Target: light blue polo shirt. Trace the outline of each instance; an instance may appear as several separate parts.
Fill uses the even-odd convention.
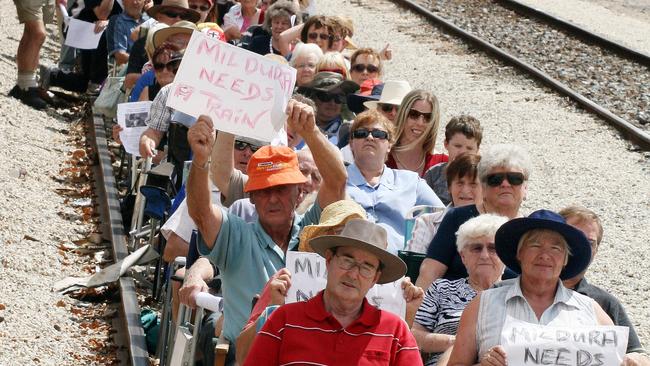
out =
[[[369,185],[354,162],[347,167],[348,178],[346,189],[347,194],[364,208],[369,220],[385,228],[388,234],[388,249],[391,253],[395,254],[404,247],[405,217],[409,210],[416,205],[427,205],[444,208],[444,205],[424,180],[419,177],[417,173],[406,170],[395,170],[385,166],[379,182],[375,187]]]
[[[199,253],[209,259],[220,270],[222,281],[222,290],[224,299],[224,335],[230,342],[234,342],[248,319],[252,310],[251,302],[255,294],[259,294],[270,277],[280,269],[285,267],[285,254],[280,247],[276,245],[262,227],[257,219],[254,223],[247,223],[222,207],[223,222],[212,250],[208,248],[199,234]],[[295,214],[288,250],[298,249],[299,235],[304,226],[318,223],[320,219],[321,209],[317,202],[303,216]]]

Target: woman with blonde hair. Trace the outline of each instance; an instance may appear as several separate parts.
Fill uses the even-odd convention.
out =
[[[350,76],[344,56],[339,52],[327,52],[321,58],[319,63],[316,68],[316,73],[324,71],[333,72],[337,73],[343,76],[345,80],[350,80]]]
[[[429,168],[439,163],[447,161],[447,156],[443,154],[434,154],[433,152],[440,123],[440,109],[438,99],[431,93],[420,89],[416,89],[407,94],[399,107],[395,121],[396,127],[396,141],[386,162],[387,166],[394,169],[401,169],[414,171],[422,177]]]

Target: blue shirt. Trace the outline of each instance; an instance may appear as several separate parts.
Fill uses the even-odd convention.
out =
[[[154,85],[155,79],[155,74],[154,70],[149,70],[141,75],[137,80],[135,85],[131,91],[129,98],[129,102],[137,102],[139,99],[141,94],[145,87],[148,87]]]
[[[369,185],[355,164],[351,164],[347,169],[348,177],[346,191],[348,195],[365,209],[369,220],[385,228],[388,234],[388,249],[391,253],[395,254],[404,247],[405,217],[409,210],[417,205],[427,205],[435,207],[444,208],[443,204],[430,187],[415,172],[404,170],[395,170],[385,166],[378,185],[373,187]]]
[[[208,248],[199,234],[199,253],[209,259],[213,264],[217,266],[221,274],[224,303],[224,313],[227,314],[224,321],[224,337],[233,343],[245,324],[252,309],[251,302],[255,294],[259,294],[270,277],[280,269],[285,267],[285,253],[271,238],[264,230],[258,219],[253,223],[247,223],[235,215],[228,213],[226,209],[221,208],[223,217],[222,224],[212,250]],[[317,202],[303,216],[295,214],[288,249],[293,250],[298,248],[300,232],[304,226],[317,223],[320,219],[321,209]]]
[[[322,130],[330,142],[334,145],[338,145],[338,132],[342,124],[342,120],[340,116],[337,117],[328,122],[327,126]]]
[[[109,56],[118,51],[130,52],[134,42],[131,38],[131,33],[135,28],[148,19],[148,17],[144,12],[138,21],[132,18],[124,12],[122,12],[114,18],[115,22],[114,28],[112,30],[112,35],[107,35]]]

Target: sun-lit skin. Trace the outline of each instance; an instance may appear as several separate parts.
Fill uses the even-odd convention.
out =
[[[259,216],[260,223],[267,232],[271,232],[269,228],[281,226],[285,225],[292,220],[299,196],[299,185],[295,184],[281,185],[258,190],[250,191],[250,200],[256,206],[256,210]]]
[[[316,25],[312,25],[308,30],[308,34],[315,33],[319,35],[315,40],[308,37],[307,43],[313,43],[319,46],[324,53],[328,52],[329,42],[328,38],[322,39],[320,35],[323,34],[329,38],[329,33],[327,27],[316,28]]]
[[[428,120],[423,116],[419,116],[417,119],[407,115],[405,129],[400,139],[399,146],[405,146],[415,141],[421,136],[426,133],[429,126]],[[432,113],[432,108],[431,104],[424,100],[417,100],[411,105],[411,110],[415,110],[421,113]]]
[[[519,262],[523,272],[529,279],[534,280],[547,281],[559,278],[561,272],[567,260],[567,247],[562,243],[563,238],[559,233],[546,231],[533,240],[529,240],[522,245],[517,254],[517,259]]]
[[[505,268],[505,266],[496,253],[496,248],[494,242],[494,237],[484,236],[476,238],[472,238],[470,242],[465,244],[460,253],[461,259],[468,271],[470,284],[476,285],[480,288],[488,288],[500,278]]]
[[[495,187],[491,187],[484,183],[482,185],[482,192],[484,204],[489,208],[489,212],[501,212],[505,209],[514,210],[518,210],[527,193],[527,183],[525,180],[522,185],[515,186],[511,185],[507,179],[504,179],[500,186]],[[498,167],[489,171],[488,175],[491,174],[513,172],[523,173],[522,169],[518,169],[503,167]],[[500,208],[500,210],[496,210],[495,208]]]
[[[318,56],[312,53],[302,54],[296,58],[294,65],[297,71],[296,82],[296,86],[305,86],[309,84],[313,79],[316,73],[316,69],[318,62]]]
[[[365,81],[369,79],[375,79],[379,77],[379,72],[369,72],[366,67],[362,72],[358,72],[354,70],[354,65],[351,65],[350,72],[351,80],[360,85]],[[379,67],[379,59],[373,55],[369,54],[359,54],[355,60],[355,64],[372,65]]]
[[[460,133],[455,133],[449,140],[444,142],[444,146],[448,153],[449,158],[449,162],[453,161],[456,157],[465,152],[470,153],[478,153],[478,145],[476,139],[472,138],[467,138],[464,134]]]
[[[206,21],[208,15],[211,9],[211,7],[207,0],[188,0],[189,8],[196,11],[200,13],[200,18],[198,22],[196,23],[201,23]]]
[[[350,147],[357,166],[362,167],[366,166],[366,163],[371,166],[378,164],[383,165],[391,146],[388,140],[384,140],[375,138],[370,134],[364,139],[350,138]],[[378,122],[361,127],[367,129],[370,131],[374,129],[384,130],[381,124]]]
[[[456,176],[449,185],[449,192],[455,207],[459,207],[474,204],[478,204],[482,201],[481,186],[477,176],[473,179],[467,176],[458,178]]]
[[[379,266],[379,259],[375,256],[366,251],[351,247],[338,247],[335,255],[330,251],[326,251],[327,275],[327,283],[325,291],[326,297],[325,303],[327,307],[329,302],[348,304],[361,304],[367,292],[377,281],[381,272],[378,270]],[[340,269],[338,262],[342,260],[338,257],[347,257],[353,259],[357,264],[374,268],[375,272],[373,277],[367,278],[361,275],[358,265],[349,270]],[[338,306],[334,304],[329,304],[331,306]]]

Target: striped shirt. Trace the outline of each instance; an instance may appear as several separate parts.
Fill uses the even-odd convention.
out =
[[[467,278],[461,278],[463,279],[453,280],[440,279],[434,282],[426,291],[423,301],[418,310],[415,317],[415,321],[432,333],[456,335],[461,315],[466,306],[478,294],[469,284]],[[426,360],[426,365],[435,365],[442,353],[432,353],[430,357]]]
[[[318,295],[307,301],[294,303],[282,306],[273,313],[257,336],[243,366],[308,364],[306,365],[422,365],[422,361],[414,338],[405,322],[394,314],[376,309],[364,299],[360,316],[345,328],[329,313],[325,309],[323,298],[323,290]]]

